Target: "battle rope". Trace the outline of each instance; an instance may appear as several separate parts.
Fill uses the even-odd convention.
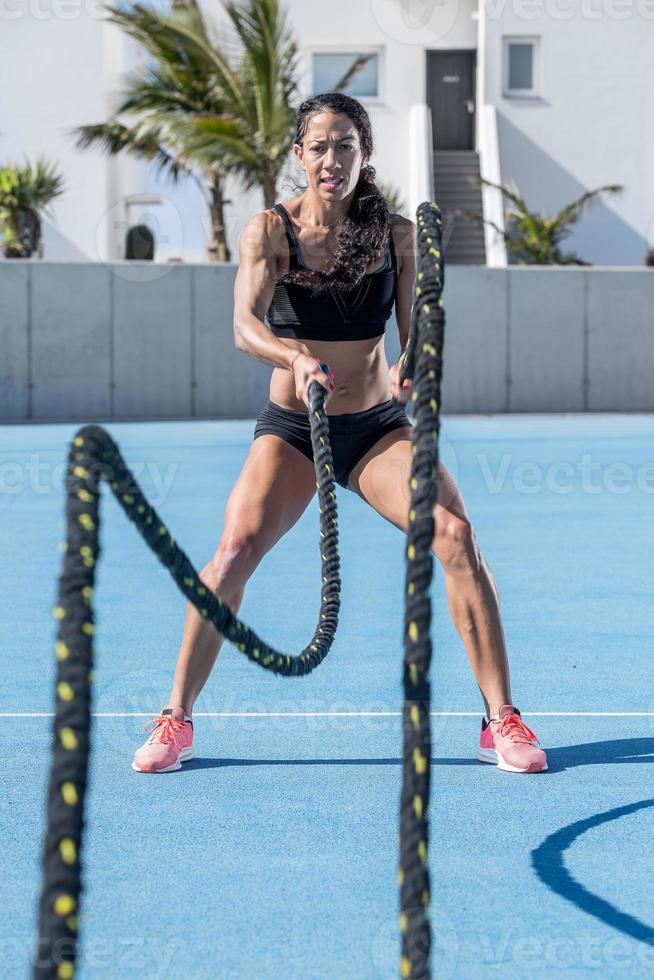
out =
[[[320,518],[320,546],[323,578],[319,622],[310,644],[297,656],[280,653],[267,644],[233,614],[225,602],[206,589],[188,558],[145,497],[109,434],[101,426],[83,426],[72,440],[68,459],[66,512],[67,530],[58,604],[52,612],[60,624],[55,649],[57,662],[56,701],[43,863],[43,884],[40,898],[38,944],[33,965],[34,978],[70,978],[74,976],[81,890],[80,865],[88,768],[94,621],[92,601],[96,566],[99,555],[99,504],[101,481],[107,482],[125,513],[201,615],[260,667],[287,676],[306,675],[319,665],[331,647],[337,626],[340,601],[340,574],[337,515],[328,420],[324,409],[326,390],[315,381],[309,387],[311,437],[316,469]],[[328,372],[328,365],[321,363],[321,370]]]
[[[429,593],[433,564],[431,549],[435,528],[433,513],[437,498],[438,441],[444,319],[442,292],[444,281],[441,211],[434,202],[424,202],[417,211],[417,266],[410,334],[405,361],[400,372],[400,387],[406,376],[414,379],[412,399],[415,404],[414,444],[410,483],[411,495],[406,553],[407,557],[403,686],[403,779],[400,809],[400,859],[398,878],[400,889],[401,975],[412,980],[429,980],[431,973],[430,959],[431,933],[428,912],[430,885],[428,866],[428,813],[430,782],[431,740],[430,724],[431,602]]]
[[[79,943],[77,939],[81,889],[81,854],[88,769],[94,622],[92,600],[99,546],[99,494],[102,480],[107,481],[120,505],[196,609],[256,664],[287,677],[310,673],[324,659],[334,639],[340,603],[337,512],[328,422],[324,409],[325,390],[315,383],[310,386],[310,425],[319,494],[322,577],[320,620],[311,643],[297,657],[275,651],[238,619],[224,603],[205,588],[192,565],[146,499],[109,434],[100,426],[83,426],[71,442],[67,473],[67,537],[55,616],[60,625],[55,649],[57,661],[56,698],[37,947],[33,964],[34,978],[73,978]],[[429,883],[427,855],[430,758],[429,685],[431,604],[428,596],[432,573],[431,542],[433,537],[443,330],[441,216],[437,204],[426,202],[418,210],[418,267],[409,343],[400,378],[413,377],[416,403],[407,556],[403,729],[404,737],[399,880],[401,889],[402,977],[429,979],[430,975]]]

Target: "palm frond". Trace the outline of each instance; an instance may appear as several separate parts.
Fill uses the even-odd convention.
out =
[[[623,185],[606,185],[594,190],[586,192],[573,202],[560,211],[553,220],[554,226],[570,225],[576,223],[581,216],[584,210],[590,207],[597,202],[598,197],[603,193],[620,194],[624,189]]]
[[[490,181],[485,178],[479,177],[478,180],[480,184],[502,191],[503,195],[513,202],[517,210],[522,213],[526,213],[528,209],[524,200],[521,196],[517,187],[510,187],[507,185],[498,184]]]
[[[204,22],[198,9],[191,19],[186,18],[187,10],[176,7],[166,11],[158,11],[134,3],[131,8],[116,9],[108,8],[108,20],[121,27],[155,57],[158,62],[184,66],[191,75],[215,75],[233,102],[244,106],[246,95],[235,86],[235,80],[228,61],[220,51],[212,46]],[[192,27],[192,23],[202,23],[198,34]]]
[[[213,116],[203,117],[181,118],[173,123],[170,128],[175,140],[183,143],[190,154],[205,166],[215,166],[219,157],[222,168],[232,168],[241,163],[244,167],[248,162],[251,167],[258,167],[259,159],[256,151],[252,148],[238,123],[230,119]]]
[[[50,201],[64,192],[65,184],[62,176],[58,173],[54,164],[47,161],[44,157],[40,156],[32,162],[26,157],[22,167],[13,163],[0,169],[0,206],[6,209],[25,207],[36,211],[46,207]]]
[[[504,239],[509,253],[518,264],[588,264],[573,254],[564,255],[560,249],[561,241],[571,233],[571,226],[578,221],[584,210],[591,206],[602,193],[620,193],[623,189],[622,185],[607,185],[583,194],[553,217],[530,210],[516,187],[509,187],[478,177],[475,181],[481,186],[485,185],[499,190],[512,204],[505,207],[505,222],[507,227],[504,232],[493,222],[482,217],[475,218],[479,223],[490,224]],[[467,213],[467,217],[474,218],[473,214]]]
[[[243,52],[238,71],[249,83],[246,90],[250,93],[249,112],[248,116],[254,129],[264,136],[267,141],[279,142],[279,134],[283,134],[282,142],[287,153],[290,148],[289,132],[293,127],[294,111],[290,105],[290,100],[296,88],[297,50],[278,0],[250,0],[249,6],[245,7],[233,2],[225,3],[225,10],[231,22]]]
[[[186,111],[190,112],[207,111],[212,105],[209,84],[187,84],[186,80],[170,77],[169,73],[150,68],[145,77],[134,72],[127,76],[123,100],[116,105],[115,116],[126,114],[154,111],[160,113]]]
[[[192,167],[183,158],[181,153],[175,153],[166,149],[163,144],[161,127],[145,127],[139,124],[131,128],[114,120],[107,123],[83,125],[70,131],[71,136],[77,137],[76,147],[80,149],[96,147],[113,156],[128,150],[138,158],[156,162],[159,171],[166,170],[174,181],[178,180],[183,173],[192,173]]]
[[[360,54],[341,78],[337,81],[333,87],[333,91],[340,92],[344,92],[347,86],[353,78],[365,65],[374,55],[374,53],[368,53],[366,54]]]

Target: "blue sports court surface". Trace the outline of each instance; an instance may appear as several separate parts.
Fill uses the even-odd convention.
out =
[[[167,701],[187,602],[104,487],[96,597],[96,654],[90,779],[84,848],[78,977],[261,979],[395,978],[399,961],[397,869],[401,755],[401,685],[405,537],[353,494],[338,487],[342,596],[339,629],[326,661],[309,677],[285,679],[261,671],[227,642],[194,711],[196,759],[171,775],[147,776],[131,770],[132,752],[146,739],[142,727]],[[499,590],[511,666],[513,698],[548,753],[549,771],[538,775],[513,775],[474,761],[483,704],[447,607],[441,569],[435,565],[432,680],[433,742],[430,838],[434,978],[651,977],[654,972],[654,686],[653,681],[654,415],[444,417],[440,455],[456,479]],[[2,798],[0,828],[3,844],[1,957],[3,977],[26,977],[35,939],[54,697],[54,607],[64,533],[63,479],[68,446],[77,424],[0,426]],[[148,497],[198,569],[208,560],[220,537],[224,505],[248,451],[255,421],[106,424]],[[299,522],[263,561],[247,586],[240,617],[276,648],[298,654],[317,625],[321,581],[316,498]]]

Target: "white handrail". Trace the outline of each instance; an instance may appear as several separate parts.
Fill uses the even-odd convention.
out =
[[[497,184],[501,183],[501,177],[496,108],[486,101],[486,79],[488,47],[487,42],[487,13],[486,4],[480,3],[478,14],[477,61],[477,79],[476,102],[477,111],[476,128],[476,145],[479,158],[480,176]],[[484,235],[487,266],[506,267],[508,263],[505,242],[501,235],[491,226],[484,223]],[[502,192],[482,184],[482,210],[484,218],[493,221],[503,232],[505,228],[504,217],[504,204]]]
[[[408,178],[410,215],[414,215],[419,205],[426,200],[433,201],[433,151],[431,117],[431,112],[426,103],[417,103],[411,106],[409,113],[409,174]]]
[[[487,103],[478,107],[478,146],[480,174],[483,178],[497,184],[501,183],[501,176],[497,130],[496,107]],[[507,267],[506,245],[501,235],[491,225],[484,223],[484,231],[487,265],[495,267]],[[482,185],[482,205],[484,218],[493,221],[500,229],[505,230],[503,193],[498,189]]]

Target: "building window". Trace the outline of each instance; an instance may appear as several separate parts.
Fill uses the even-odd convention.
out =
[[[357,98],[378,99],[380,95],[380,57],[378,51],[370,50],[364,51],[359,50],[350,52],[313,52],[313,94],[334,91],[339,91]],[[347,79],[345,85],[340,84],[343,79]]]
[[[504,96],[535,96],[540,95],[539,87],[539,38],[517,37],[505,37],[503,62],[504,68]]]

